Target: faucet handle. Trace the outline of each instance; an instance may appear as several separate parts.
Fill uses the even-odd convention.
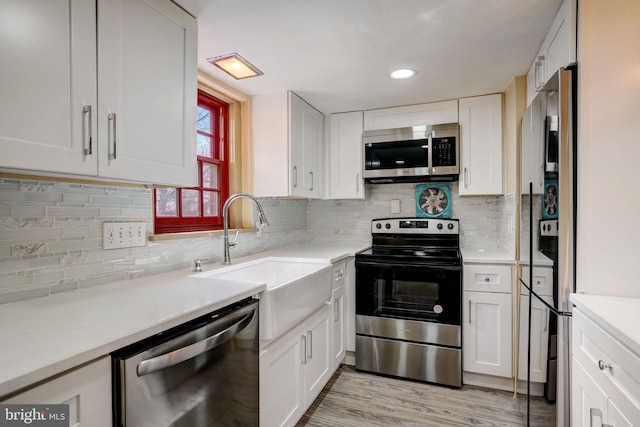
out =
[[[236,242],[240,231],[238,228],[238,231],[237,229],[234,237],[232,242],[231,240],[228,244],[229,247],[233,247],[236,246]]]

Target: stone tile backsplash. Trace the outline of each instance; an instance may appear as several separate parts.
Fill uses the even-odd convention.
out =
[[[148,235],[152,233],[152,190],[143,188],[0,178],[0,303],[37,297],[190,267],[195,258],[206,258],[208,262],[219,262],[222,256],[222,236],[148,242],[145,247],[108,250],[102,250],[102,223],[110,221],[139,221],[145,223]],[[366,200],[301,200],[265,198],[261,200],[270,224],[259,237],[255,232],[240,233],[236,247],[232,251],[232,258],[308,241],[332,243],[354,242],[366,244],[370,243],[370,220],[381,217],[415,216],[415,184],[372,185],[366,184]],[[461,245],[499,248],[511,254],[515,253],[515,238],[512,230],[515,208],[515,195],[492,197],[459,197],[457,183],[451,183],[452,217],[460,219]],[[391,200],[400,200],[401,214],[390,214]]]
[[[222,236],[150,242],[144,247],[102,250],[102,222],[114,221],[145,222],[147,234],[152,234],[152,189],[10,179],[0,179],[0,303],[4,303],[62,292],[189,267],[195,258],[209,258],[208,262],[219,262],[222,255]],[[235,257],[306,241],[306,201],[263,199],[262,203],[271,226],[264,228],[260,237],[254,232],[241,233],[231,255]]]

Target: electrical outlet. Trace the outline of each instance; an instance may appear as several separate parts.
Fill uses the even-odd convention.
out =
[[[105,222],[103,225],[103,249],[111,249],[144,246],[146,245],[146,234],[145,223],[141,222]]]

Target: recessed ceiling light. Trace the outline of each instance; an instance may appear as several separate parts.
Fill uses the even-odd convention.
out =
[[[262,75],[264,73],[261,71],[246,60],[236,53],[232,53],[230,54],[209,58],[206,60],[221,69],[236,79],[242,79]]]
[[[390,74],[390,77],[394,79],[405,79],[413,77],[416,73],[416,71],[412,69],[397,69]]]

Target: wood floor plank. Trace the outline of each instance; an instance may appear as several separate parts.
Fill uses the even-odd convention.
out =
[[[332,378],[323,391],[297,425],[297,427],[388,427],[392,426],[415,427],[448,426],[454,427],[473,426],[479,427],[490,426],[526,426],[526,401],[524,396],[514,397],[512,393],[470,386],[455,389],[411,381],[359,372],[350,366],[343,365]],[[555,426],[555,405],[551,405],[541,398],[533,398],[531,405],[531,427],[546,427]]]

